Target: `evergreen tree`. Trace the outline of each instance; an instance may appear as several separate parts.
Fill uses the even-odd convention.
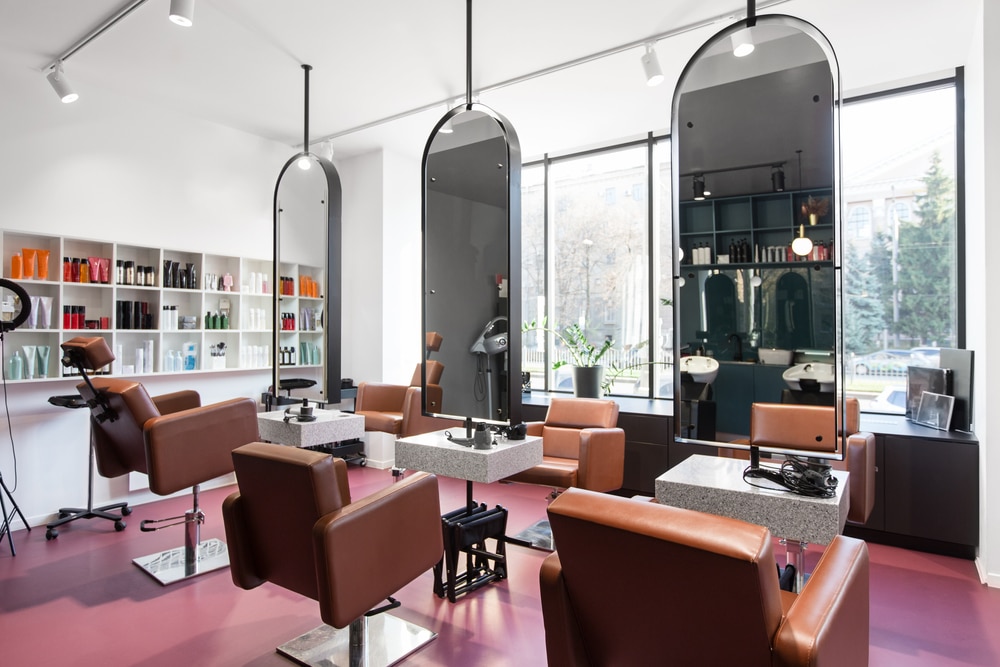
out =
[[[898,285],[899,303],[899,319],[895,327],[895,333],[912,338],[914,342],[943,344],[951,340],[955,318],[955,302],[953,298],[953,274],[955,247],[954,229],[955,225],[953,196],[954,190],[953,179],[942,170],[940,153],[935,152],[924,178],[926,193],[916,197],[918,221],[899,223]]]
[[[871,351],[879,348],[879,336],[885,327],[886,322],[884,305],[881,295],[882,284],[876,278],[870,257],[860,253],[853,243],[848,243],[845,247],[846,251],[844,259],[845,271],[845,321],[844,341],[847,349],[859,353]]]

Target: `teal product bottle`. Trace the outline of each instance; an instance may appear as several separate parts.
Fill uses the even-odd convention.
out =
[[[8,373],[11,380],[21,380],[23,376],[24,361],[19,351],[15,350],[9,361]]]

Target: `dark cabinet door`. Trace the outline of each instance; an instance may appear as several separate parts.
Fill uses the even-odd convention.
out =
[[[978,513],[979,479],[978,468],[979,458],[978,445],[972,443],[899,437],[886,435],[884,439],[884,480],[885,530],[894,533],[966,545],[976,546],[979,542],[979,520]]]

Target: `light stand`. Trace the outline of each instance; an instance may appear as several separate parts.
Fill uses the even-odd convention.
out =
[[[0,526],[0,541],[6,533],[12,557],[17,555],[14,547],[10,522],[16,514],[30,533],[31,528],[4,481],[2,471],[0,470],[0,512],[2,516],[2,526]],[[20,312],[13,317],[11,321],[0,322],[0,350],[3,349],[4,336],[6,332],[15,330],[18,326],[28,319],[31,309],[30,297],[24,288],[10,280],[0,279],[0,288],[10,289],[18,298],[21,306]],[[12,509],[8,514],[7,505],[4,496],[9,500]],[[3,374],[4,392],[6,392],[6,375]]]

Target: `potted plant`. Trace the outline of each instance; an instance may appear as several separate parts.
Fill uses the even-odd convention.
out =
[[[557,329],[547,327],[544,318],[539,325],[534,321],[522,323],[522,333],[539,330],[552,333],[561,341],[572,359],[574,396],[598,398],[602,395],[602,382],[603,368],[599,363],[601,359],[612,347],[614,343],[610,337],[606,338],[600,346],[596,346],[589,341],[583,327],[578,324],[571,324],[561,332]],[[553,371],[569,363],[563,360],[556,360],[552,365]]]

